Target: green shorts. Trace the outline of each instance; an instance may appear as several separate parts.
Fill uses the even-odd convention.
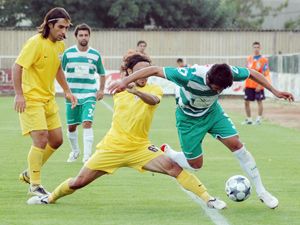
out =
[[[71,109],[71,105],[70,103],[66,103],[66,110],[67,124],[70,125],[80,124],[85,121],[93,121],[93,119],[95,107],[96,102],[85,102],[84,104],[78,105],[75,108]]]
[[[184,114],[180,108],[177,108],[176,113],[176,124],[181,148],[187,159],[194,159],[200,157],[203,153],[202,146],[202,142],[206,134],[206,133],[210,133],[214,138],[220,138],[225,139],[234,136],[238,134],[236,129],[233,123],[229,117],[224,112],[222,108],[219,104],[214,104],[210,110],[204,115],[200,117],[194,117]]]

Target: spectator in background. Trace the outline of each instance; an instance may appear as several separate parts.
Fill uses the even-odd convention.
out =
[[[142,54],[147,55],[145,52],[145,50],[147,46],[147,45],[146,41],[142,40],[138,41],[137,44],[136,51]]]
[[[245,93],[244,97],[245,101],[245,107],[246,115],[247,117],[243,123],[249,125],[253,124],[251,113],[250,102],[253,101],[257,101],[258,107],[258,114],[256,119],[255,124],[261,124],[262,117],[263,111],[263,102],[262,102],[265,98],[264,87],[263,87],[254,81],[248,78],[245,82],[245,87],[244,91]],[[264,75],[266,79],[270,82],[269,68],[268,63],[268,59],[262,56],[260,52],[261,50],[261,46],[259,42],[255,42],[252,44],[253,50],[253,55],[249,56],[247,59],[247,68],[256,70],[257,71]]]
[[[182,58],[178,58],[176,62],[177,62],[178,67],[189,67],[189,65],[187,64],[185,64],[184,60]]]

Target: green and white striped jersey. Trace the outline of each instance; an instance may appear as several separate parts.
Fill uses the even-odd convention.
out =
[[[194,66],[187,68],[164,67],[164,74],[167,79],[178,85],[175,92],[177,105],[186,114],[190,116],[197,117],[201,117],[217,104],[219,93],[210,89],[206,82],[206,75],[209,70],[213,65],[209,65],[201,66],[196,64]],[[250,74],[249,70],[247,68],[231,66],[234,81],[242,81],[248,78]]]
[[[76,45],[74,45],[66,50],[63,54],[62,59],[62,67],[65,72],[67,81],[70,88],[72,92],[78,99],[78,104],[82,104],[89,101],[96,101],[96,94],[97,90],[96,79],[95,75],[105,76],[105,70],[102,61],[100,53],[96,50],[90,47],[85,52],[79,51]]]

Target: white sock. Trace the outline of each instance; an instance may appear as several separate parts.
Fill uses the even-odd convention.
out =
[[[257,167],[256,168],[256,163],[251,153],[246,150],[245,146],[242,147],[242,148],[234,152],[234,154],[239,161],[240,164],[245,173],[246,173],[251,180],[254,185],[256,189],[257,194],[260,195],[261,193],[266,191],[264,186],[263,186],[259,171]]]
[[[260,121],[262,117],[261,116],[257,116],[256,121]]]
[[[72,150],[72,152],[79,153],[80,151],[79,145],[78,142],[78,132],[77,130],[73,132],[69,132],[68,130],[67,134]]]
[[[83,159],[87,159],[91,156],[92,152],[92,148],[94,137],[93,133],[93,129],[91,128],[89,128],[85,129],[87,128],[83,129],[83,135],[84,151],[84,155]]]
[[[247,117],[248,118],[245,120],[250,121],[252,122],[252,118],[251,117]]]
[[[167,156],[175,162],[181,167],[185,169],[188,169],[193,171],[197,171],[198,170],[192,167],[191,167],[186,158],[183,152],[178,152],[174,150],[169,146],[167,146],[164,151]]]

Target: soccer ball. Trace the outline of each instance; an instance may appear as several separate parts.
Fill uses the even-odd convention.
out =
[[[234,201],[239,202],[246,200],[250,195],[251,191],[251,186],[249,180],[245,177],[241,175],[237,175],[230,177],[226,182],[225,187],[225,191],[227,195],[230,199]]]

